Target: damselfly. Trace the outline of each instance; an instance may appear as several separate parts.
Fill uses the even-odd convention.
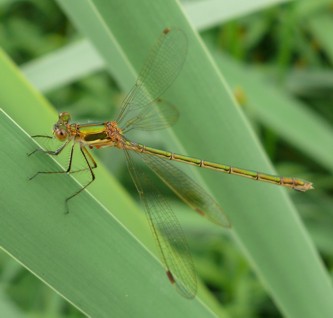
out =
[[[301,191],[312,189],[312,183],[295,178],[280,177],[207,161],[153,148],[130,140],[126,135],[130,130],[154,130],[168,127],[175,123],[178,117],[178,112],[172,105],[159,98],[175,80],[183,66],[187,51],[187,39],[183,31],[176,29],[165,29],[154,46],[134,86],[123,102],[120,112],[115,121],[83,124],[71,123],[71,115],[66,112],[61,112],[53,130],[54,137],[38,135],[33,137],[55,138],[63,143],[57,150],[44,152],[51,155],[59,155],[66,146],[71,147],[70,158],[67,170],[54,173],[72,173],[72,163],[74,148],[77,144],[87,166],[86,170],[90,173],[91,179],[79,190],[66,199],[66,211],[68,212],[68,202],[89,186],[96,179],[93,170],[97,165],[87,148],[116,147],[124,152],[129,171],[144,206],[151,229],[159,248],[168,278],[175,285],[182,295],[188,298],[192,298],[196,295],[197,285],[196,276],[189,248],[180,225],[169,204],[162,194],[152,183],[141,167],[135,164],[133,158],[136,154],[160,179],[186,203],[201,215],[220,225],[228,227],[229,222],[220,205],[200,186],[183,172],[174,166],[170,161],[176,161],[235,175],[279,185]],[[31,179],[40,174],[51,173],[55,172],[38,172]],[[175,251],[175,246],[179,247],[180,253]]]

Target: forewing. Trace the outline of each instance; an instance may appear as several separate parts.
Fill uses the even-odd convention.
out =
[[[145,107],[143,109],[137,116],[131,119],[126,122],[126,126],[122,127],[123,133],[127,133],[131,130],[135,129],[148,131],[162,129],[172,126],[179,118],[179,113],[175,106],[164,100],[158,98],[153,106]]]
[[[125,99],[117,119],[117,122],[125,126],[129,126],[125,123],[131,118],[135,118],[144,108],[154,107],[154,103],[169,87],[175,80],[183,66],[187,52],[187,39],[185,33],[179,29],[165,29],[152,49],[142,69],[134,86]]]

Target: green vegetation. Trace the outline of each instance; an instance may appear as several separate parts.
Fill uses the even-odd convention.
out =
[[[1,149],[0,224],[0,246],[5,252],[0,253],[0,315],[8,317],[82,317],[85,313],[93,317],[214,317],[328,317],[333,316],[331,272],[333,265],[332,243],[333,169],[333,93],[333,50],[330,31],[333,27],[331,1],[250,1],[236,1],[209,9],[213,1],[183,1],[186,18],[174,1],[97,0],[17,1],[0,1],[0,86],[0,131],[3,142]],[[188,38],[188,57],[179,78],[166,94],[166,98],[176,104],[181,114],[179,122],[170,130],[130,136],[135,140],[152,146],[205,159],[269,173],[303,178],[314,182],[315,191],[303,193],[203,170],[180,166],[207,188],[226,211],[233,225],[231,230],[222,229],[199,217],[165,190],[183,226],[200,279],[198,298],[191,301],[182,299],[170,285],[155,255],[156,249],[122,156],[115,150],[93,151],[98,160],[97,181],[74,202],[69,215],[64,215],[64,198],[77,189],[77,180],[66,175],[43,176],[27,181],[38,170],[56,170],[67,163],[68,153],[55,160],[41,154],[26,156],[37,147],[29,135],[50,133],[59,111],[69,111],[77,122],[112,119],[126,93],[131,87],[149,49],[165,26],[176,26],[184,30]],[[86,175],[73,176],[83,183]],[[203,43],[195,36],[199,30]],[[83,166],[78,158],[74,165]],[[195,30],[187,23],[189,18]]]

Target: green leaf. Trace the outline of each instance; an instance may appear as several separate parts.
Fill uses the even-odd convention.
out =
[[[4,295],[3,291],[0,291],[0,310],[1,314],[5,317],[12,318],[23,318],[24,316],[11,302],[6,295]]]
[[[323,32],[323,30],[331,30],[333,27],[333,23],[331,19],[331,15],[326,12],[324,12],[324,13],[316,15],[313,17],[309,19],[308,24],[309,31],[311,32],[323,51],[324,51],[331,62],[332,64],[333,60],[333,46],[329,32]]]
[[[216,50],[212,49],[211,51],[217,64],[224,73],[229,83],[235,88],[241,89],[244,93],[245,105],[245,109],[250,113],[254,113],[257,120],[272,130],[290,144],[326,168],[333,172],[333,163],[332,159],[333,147],[333,130],[327,121],[308,108],[302,103],[284,93],[272,83],[268,82],[263,74],[257,70],[242,65],[230,59]]]
[[[1,201],[0,246],[8,253],[39,278],[90,317],[105,316],[111,312],[118,317],[139,316],[156,316],[161,310],[168,315],[176,315],[182,312],[199,317],[211,315],[199,301],[190,302],[181,298],[169,284],[158,262],[126,228],[99,202],[86,193],[71,205],[71,214],[65,215],[64,199],[78,187],[72,179],[65,175],[53,178],[49,176],[42,176],[29,181],[29,177],[40,169],[48,171],[54,169],[55,162],[47,156],[30,157],[26,156],[37,146],[2,110],[0,114],[0,132],[5,138],[5,151],[2,155],[2,163],[0,172],[6,182],[1,185]],[[134,207],[122,191],[114,189],[112,182],[108,182],[109,190],[117,200],[113,200],[113,210],[133,212]],[[141,219],[132,216],[136,221],[136,228],[143,233],[147,231]],[[172,299],[173,306],[168,308],[165,301]],[[154,297],[157,290],[160,297]],[[145,294],[146,302],[140,296]]]
[[[287,2],[291,0],[259,0],[251,1],[243,0],[231,1],[209,0],[184,1],[181,2],[189,18],[199,31],[201,30],[218,25],[222,22],[228,21],[271,7],[278,4]]]
[[[21,70],[30,81],[40,90],[45,93],[53,90],[57,88],[71,83],[79,78],[81,78],[104,67],[104,64],[93,46],[87,41],[81,40],[50,53],[42,57],[27,63],[25,65],[21,65]]]
[[[180,314],[200,317],[212,315],[209,311],[198,299],[191,302],[183,299],[170,285],[160,264],[141,242],[151,249],[155,250],[146,222],[129,197],[100,165],[96,173],[99,182],[90,188],[92,192],[104,198],[103,203],[97,201],[87,191],[71,203],[69,215],[65,215],[64,199],[80,188],[75,180],[66,175],[44,175],[28,181],[37,171],[55,171],[60,169],[53,159],[41,153],[27,157],[38,145],[1,111],[0,133],[4,138],[0,172],[4,180],[1,185],[0,198],[1,205],[0,246],[24,266],[80,310],[90,316],[106,316],[111,312],[118,317],[125,317],[137,315],[148,317],[157,315],[163,310],[167,316]],[[0,104],[21,121],[31,134],[46,131],[45,127],[52,127],[48,120],[56,117],[45,101],[24,79],[2,52],[0,58],[2,90],[0,96]],[[168,305],[171,300],[174,306]]]

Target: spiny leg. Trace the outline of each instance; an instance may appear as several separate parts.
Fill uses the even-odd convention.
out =
[[[89,170],[89,167],[71,171],[71,167],[73,155],[74,143],[71,150],[70,160],[69,161],[68,167],[66,170],[60,171],[54,171],[38,172],[33,176],[30,178],[28,179],[31,180],[37,176],[39,174],[65,174],[63,173],[71,174],[75,173]],[[41,151],[44,153],[46,153],[52,155],[57,155],[63,150],[65,146],[63,145],[58,149],[54,151],[50,151],[48,152],[41,149],[37,149],[29,155],[29,156],[37,151]],[[93,158],[90,154],[91,153],[87,152],[89,155],[90,160],[91,158],[92,164],[91,168],[93,169],[97,168],[97,165]],[[46,136],[40,136],[43,137],[48,137],[52,139],[52,137]],[[34,136],[33,136],[31,137],[36,137]]]
[[[73,154],[75,143],[72,144],[71,150],[70,157],[67,169],[63,171],[40,171],[28,179],[30,180],[34,179],[37,175],[42,174],[56,174],[69,173],[71,169],[72,164]],[[44,153],[52,155],[59,155],[63,149],[67,146],[70,141],[70,140],[54,151],[45,151],[41,149],[37,149],[32,153],[30,155],[36,152],[37,151],[41,151]]]
[[[66,210],[66,214],[70,213],[69,212],[68,202],[83,191],[84,190],[95,180],[95,176],[93,170],[91,170],[97,167],[97,166],[96,162],[88,151],[84,146],[80,145],[80,150],[85,160],[88,167],[88,168],[83,169],[76,171],[74,172],[76,172],[89,169],[91,176],[91,180],[80,189],[72,195],[65,200]],[[90,163],[87,157],[88,156],[92,163],[92,166]]]
[[[40,138],[49,139],[53,139],[53,137],[52,136],[44,135],[34,135],[30,137],[33,138]],[[39,151],[43,152],[45,151],[40,148],[35,149],[33,152],[26,154],[29,156],[30,156],[35,153]]]
[[[84,171],[89,170],[91,174],[92,179],[83,187],[81,189],[65,200],[66,208],[66,214],[69,214],[68,201],[77,195],[81,192],[87,187],[95,180],[95,176],[92,170],[93,169],[97,168],[97,165],[91,154],[82,146],[80,146],[80,150],[85,160],[88,167],[86,168],[71,171],[73,159],[74,149],[75,143],[74,141],[71,148],[70,157],[67,169],[62,171],[39,171],[28,180],[31,180],[40,174],[63,174],[65,173],[70,174]],[[72,140],[69,140],[60,147],[54,151],[46,151],[39,148],[30,153],[29,156],[33,154],[38,151],[42,151],[44,153],[52,155],[59,155],[61,152],[68,144]],[[33,138],[37,137],[41,137],[51,139],[53,138],[49,136],[39,135],[35,135],[37,136],[32,136]],[[89,159],[91,162],[90,164]]]
[[[60,154],[63,149],[67,146],[70,141],[71,140],[69,140],[65,142],[65,143],[55,150],[54,151],[50,150],[44,150],[40,148],[35,149],[35,150],[28,154],[29,157],[37,152],[41,152],[52,155],[56,155]],[[53,137],[52,136],[40,135],[35,135],[30,137],[34,138],[38,138],[53,139]]]
[[[90,170],[90,168],[93,169],[97,168],[97,164],[90,153],[89,154],[89,150],[88,152],[85,147],[81,147],[84,149],[85,153],[89,158],[90,162],[91,161],[88,166],[88,167],[72,171],[68,171],[68,174],[71,174],[84,171]]]

